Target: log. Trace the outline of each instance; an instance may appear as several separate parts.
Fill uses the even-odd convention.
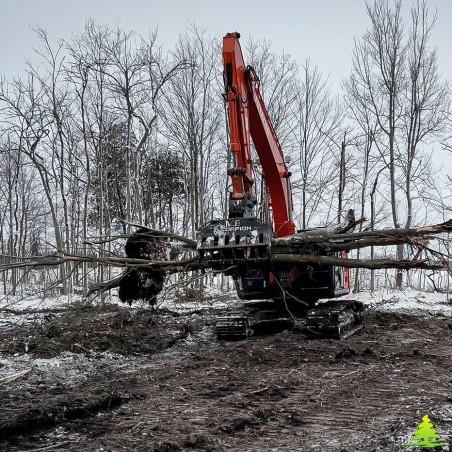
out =
[[[0,382],[3,383],[8,383],[13,381],[21,377],[26,375],[31,372],[32,369],[31,368],[27,368],[14,374],[4,377],[0,378]]]
[[[354,227],[364,221],[364,217],[348,225],[334,229],[320,228],[302,232],[288,237],[272,239],[270,247],[270,258],[274,263],[299,264],[306,264],[322,266],[337,266],[349,268],[384,269],[390,268],[407,269],[450,270],[448,256],[443,256],[428,247],[429,240],[435,239],[438,234],[445,233],[452,231],[452,220],[441,224],[408,229],[391,229],[374,231],[350,232]],[[191,258],[169,261],[123,258],[104,258],[102,262],[130,268],[127,272],[118,278],[91,287],[89,293],[107,290],[113,287],[121,286],[121,281],[129,276],[129,272],[135,272],[137,268],[148,268],[168,274],[202,269],[209,270],[209,263],[201,265],[200,258],[196,256]],[[348,259],[334,256],[334,253],[373,246],[389,246],[408,243],[418,251],[414,260],[380,259],[369,260],[359,259]],[[180,241],[192,247],[196,246],[196,242],[190,239],[185,240],[180,236],[164,231],[160,231],[128,222],[126,223],[132,225],[157,237],[164,237]],[[418,259],[424,251],[435,259]],[[214,271],[222,271],[226,273],[228,269]],[[154,303],[150,296],[150,304]]]
[[[344,242],[323,240],[317,243],[311,243],[296,242],[289,245],[284,245],[279,242],[273,245],[275,250],[281,254],[298,254],[303,250],[313,250],[317,253],[320,251],[329,252],[350,251],[373,246],[376,247],[392,246],[402,244],[410,245],[412,247],[424,249],[430,240],[434,240],[435,236],[424,236],[423,238],[411,237],[402,237],[398,238],[388,237],[363,239],[354,241],[349,240]]]
[[[197,249],[197,241],[168,231],[153,229],[147,226],[135,223],[122,219],[120,221],[125,224],[132,226],[138,229],[146,230],[146,232],[155,236],[158,237],[168,238],[174,240],[182,242],[188,245],[193,249]]]
[[[448,257],[438,255],[438,253],[427,246],[428,241],[436,238],[434,234],[449,232],[452,228],[452,220],[442,224],[410,229],[393,229],[340,234],[322,229],[308,231],[286,237],[273,239],[271,244],[272,252],[272,259],[279,262],[310,263],[325,265],[339,265],[354,268],[404,268],[409,267],[409,261],[402,261],[384,259],[376,260],[371,264],[366,260],[354,261],[348,258],[348,263],[344,263],[344,259],[322,255],[326,253],[344,251],[373,246],[388,246],[402,243],[411,245],[420,250],[425,250],[438,257]],[[0,272],[15,268],[56,266],[69,262],[86,262],[102,264],[126,268],[148,268],[162,270],[167,274],[187,271],[198,270],[202,268],[198,256],[183,259],[169,260],[154,260],[123,257],[102,257],[65,254],[61,256],[56,255],[28,258],[13,258],[19,261],[0,264]],[[445,268],[444,263],[428,263],[424,261],[417,261],[417,268]],[[117,279],[104,283],[116,288]],[[8,255],[8,260],[14,259]]]
[[[191,267],[198,268],[198,257],[189,258],[177,260],[151,260],[121,257],[103,257],[75,255],[68,254],[63,256],[45,256],[37,258],[22,258],[20,262],[14,262],[0,265],[0,272],[15,268],[57,266],[69,262],[75,262],[79,263],[86,262],[105,264],[118,267],[128,267],[132,268],[139,267],[145,267],[162,269],[166,269],[170,272],[177,272],[181,268]]]
[[[407,260],[385,259],[376,259],[370,260],[356,259],[340,258],[332,256],[308,255],[280,254],[272,255],[273,262],[297,264],[310,264],[324,266],[338,266],[348,268],[384,269],[393,268],[398,268],[407,270],[412,269],[448,270],[450,269],[447,262],[438,261],[432,262],[426,259],[422,260]]]
[[[349,225],[335,229],[319,228],[305,231],[286,237],[271,239],[269,259],[274,262],[292,264],[307,264],[325,266],[339,266],[349,268],[384,269],[390,268],[409,269],[450,270],[450,256],[442,254],[429,246],[429,241],[437,240],[439,234],[452,232],[452,219],[440,224],[407,229],[391,229],[357,232],[349,232],[350,227],[363,222],[362,218]],[[108,281],[93,284],[88,291],[88,295],[105,291],[120,286],[122,280],[138,269],[144,269],[148,272],[158,272],[161,276],[198,270],[209,271],[209,263],[201,263],[198,254],[187,258],[166,260],[158,259],[143,259],[127,257],[101,257],[90,255],[70,255],[60,251],[54,255],[29,258],[16,258],[4,255],[6,263],[0,265],[0,272],[15,268],[36,268],[60,265],[69,262],[81,263],[86,262],[125,268],[125,273]],[[401,244],[407,244],[413,247],[417,253],[413,260],[381,259],[368,260],[362,259],[348,259],[335,256],[335,253],[373,246],[391,246]],[[124,223],[140,228],[144,237],[149,234],[153,237],[162,237],[170,241],[175,241],[178,248],[183,242],[190,251],[196,249],[196,241],[170,232],[157,230],[123,220]],[[125,235],[111,238],[112,239],[131,237]],[[419,259],[422,253],[426,255],[426,259]],[[228,269],[216,270],[227,273]],[[90,243],[104,243],[108,238],[103,241]],[[264,265],[269,262],[264,260]]]
[[[357,242],[363,239],[396,239],[403,240],[409,237],[423,237],[429,235],[452,232],[452,220],[448,220],[447,222],[435,225],[406,229],[398,228],[381,230],[346,233],[335,233],[330,230],[321,228],[308,231],[304,231],[287,237],[277,238],[272,240],[272,246],[288,245],[317,244],[324,242],[337,242],[350,241]]]

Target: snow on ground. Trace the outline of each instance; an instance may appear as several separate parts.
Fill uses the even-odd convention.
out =
[[[6,328],[39,321],[49,312],[56,309],[66,309],[73,305],[82,301],[81,295],[73,295],[45,297],[33,295],[29,296],[9,296],[0,297],[0,332]]]
[[[174,299],[172,300],[165,300],[161,303],[159,305],[160,308],[165,308],[177,311],[183,313],[192,312],[196,310],[205,310],[211,308],[221,309],[225,309],[231,305],[231,304],[235,305],[238,301],[236,296],[232,294],[226,298],[222,296],[196,300],[186,300],[188,301]]]
[[[355,299],[362,302],[371,309],[382,311],[389,311],[407,313],[419,313],[423,312],[427,315],[439,315],[452,316],[452,295],[442,293],[428,292],[412,289],[405,289],[400,291],[391,289],[375,291],[376,292],[365,291],[343,297],[343,299]],[[71,294],[71,295],[49,297],[35,296],[22,297],[16,296],[0,297],[0,331],[9,326],[38,321],[45,316],[48,311],[63,309],[85,302],[82,295]],[[224,309],[240,303],[234,292],[222,293],[217,290],[211,290],[202,299],[185,299],[181,296],[178,297],[169,292],[160,296],[158,307],[169,309],[183,313],[212,308],[219,309]],[[107,298],[106,303],[115,304],[122,306],[128,306],[119,301],[118,297],[114,294]],[[136,302],[130,309],[147,307],[147,303]]]
[[[427,315],[439,315],[452,316],[452,299],[448,295],[443,293],[427,292],[411,289],[403,290],[383,290],[372,292],[368,291],[347,295],[344,299],[355,299],[360,301],[373,310],[407,313],[423,313]]]
[[[4,357],[0,357],[0,375],[3,379],[15,375],[19,372],[30,372],[27,376],[27,385],[39,384],[47,384],[50,379],[57,385],[67,385],[82,381],[96,370],[99,366],[99,362],[102,361],[103,367],[106,368],[111,367],[115,369],[123,369],[124,372],[131,371],[131,361],[136,359],[126,357],[122,355],[106,352],[97,353],[90,356],[68,352],[63,352],[58,356],[46,359],[42,358],[36,358],[27,353],[23,354],[16,353],[14,356]]]
[[[14,296],[11,295],[0,297],[0,309],[7,310],[23,311],[30,310],[48,310],[58,308],[65,308],[73,304],[82,300],[82,295],[71,294],[70,295],[60,296],[51,296],[47,297],[42,295]]]

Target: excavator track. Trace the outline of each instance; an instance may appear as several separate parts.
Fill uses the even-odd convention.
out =
[[[238,312],[231,312],[224,315],[217,317],[216,321],[215,330],[218,339],[223,340],[240,340],[248,338],[252,333],[248,316],[249,315]]]
[[[298,312],[295,317],[286,310],[278,309],[250,309],[242,311],[232,311],[217,317],[215,329],[218,340],[243,340],[253,335],[258,336],[278,333],[288,329],[306,334],[311,339],[332,339],[341,340],[349,337],[361,330],[364,326],[363,319],[364,307],[361,302],[354,300],[331,300],[307,311]]]
[[[215,332],[219,340],[240,340],[245,339],[253,335],[259,336],[260,335],[275,334],[287,330],[291,330],[295,324],[295,318],[290,315],[286,310],[276,309],[267,302],[259,302],[248,305],[248,308],[241,311],[231,311],[216,318]],[[260,305],[263,309],[256,308]]]
[[[364,307],[361,302],[354,300],[331,300],[308,311],[305,321],[305,330],[310,338],[321,338],[346,339],[360,330],[364,327],[363,319]]]

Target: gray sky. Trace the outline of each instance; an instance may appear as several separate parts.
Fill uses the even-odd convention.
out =
[[[39,26],[47,30],[53,43],[59,38],[67,38],[82,31],[86,20],[91,17],[97,22],[115,27],[118,23],[124,30],[134,30],[144,35],[158,26],[159,42],[167,49],[172,47],[179,33],[183,32],[191,22],[201,28],[205,28],[209,34],[221,36],[228,32],[239,31],[242,36],[242,43],[250,35],[256,38],[266,38],[270,40],[274,51],[287,51],[301,64],[308,56],[337,87],[342,77],[349,73],[354,36],[361,36],[369,25],[364,0],[230,0],[226,1],[178,0],[70,0],[0,0],[0,35],[2,44],[0,48],[0,73],[9,76],[20,73],[25,66],[25,58],[33,58],[33,48],[36,44],[35,36],[30,27]],[[452,72],[452,57],[449,50],[452,39],[452,0],[427,0],[432,13],[437,6],[439,11],[437,24],[433,36],[435,45],[438,49],[441,69],[449,79]],[[405,0],[404,5],[408,13],[410,2]]]

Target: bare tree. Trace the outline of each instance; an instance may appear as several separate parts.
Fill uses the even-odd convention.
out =
[[[296,110],[296,103],[298,91],[297,81],[298,67],[297,63],[291,55],[284,52],[279,54],[273,51],[271,47],[271,42],[266,39],[256,39],[251,37],[247,42],[244,50],[246,54],[246,59],[254,69],[259,77],[260,81],[260,90],[279,140],[286,156],[291,154],[295,146],[293,142],[293,135],[296,125],[296,119],[294,114]]]
[[[67,220],[67,210],[63,209],[59,210],[58,205],[66,195],[65,188],[66,178],[59,164],[61,155],[57,154],[59,144],[58,130],[60,126],[57,122],[52,95],[51,86],[53,74],[52,70],[41,78],[36,77],[34,68],[29,69],[27,81],[17,80],[9,84],[3,84],[0,88],[0,102],[3,107],[3,123],[7,128],[9,136],[16,149],[27,156],[37,172],[52,220],[55,247],[57,252],[68,251]],[[60,269],[63,293],[67,293],[70,287],[71,282],[68,278],[68,266],[63,265]],[[63,182],[59,180],[63,175]]]
[[[222,116],[221,101],[218,82],[220,77],[219,67],[219,47],[213,39],[206,36],[205,32],[193,26],[189,32],[179,36],[174,53],[174,59],[189,62],[189,67],[172,78],[169,85],[163,96],[161,107],[164,128],[163,132],[171,148],[186,164],[184,168],[184,179],[187,201],[186,208],[183,213],[182,229],[185,234],[194,237],[196,229],[212,216],[216,206],[210,204],[210,188],[212,184],[213,170],[226,161],[226,151],[218,154],[219,134]]]
[[[414,180],[419,187],[427,182],[429,173],[428,158],[424,157],[421,145],[433,137],[437,137],[443,125],[448,105],[446,91],[439,78],[436,52],[429,50],[428,41],[435,20],[429,22],[426,3],[418,1],[412,9],[412,22],[407,41],[405,38],[401,0],[396,0],[392,9],[388,0],[376,0],[373,4],[367,6],[371,26],[362,39],[356,40],[353,55],[353,69],[352,74],[345,84],[346,91],[353,101],[361,116],[368,115],[377,126],[375,143],[384,167],[388,169],[387,174],[390,187],[390,199],[392,222],[395,228],[402,227],[402,219],[405,215],[404,225],[409,228],[413,222]],[[395,285],[400,289],[402,285],[402,272],[398,271]],[[404,252],[403,244],[397,247],[397,257],[402,260]]]
[[[0,239],[2,259],[4,264],[19,257],[39,254],[39,242],[37,237],[40,231],[44,211],[36,181],[36,173],[31,166],[27,164],[26,157],[14,144],[7,135],[0,146]],[[23,272],[19,269],[12,269],[5,273],[3,281],[3,294],[15,295],[19,287],[23,289],[25,284],[29,282],[29,272]],[[9,289],[7,284],[9,280]]]
[[[401,96],[403,91],[405,60],[406,49],[403,40],[403,26],[401,18],[401,0],[396,0],[394,10],[390,9],[389,0],[376,0],[372,6],[368,4],[367,9],[371,23],[371,27],[361,40],[356,40],[353,55],[353,71],[348,86],[353,96],[360,99],[361,105],[375,117],[381,131],[385,134],[386,140],[381,145],[381,157],[387,160],[389,172],[392,220],[395,227],[400,227],[397,208],[396,181],[396,134],[402,114]]]
[[[406,88],[405,100],[406,104],[404,119],[404,134],[406,138],[406,145],[401,157],[405,179],[405,192],[407,211],[405,226],[407,228],[411,227],[413,222],[413,199],[414,191],[419,192],[420,187],[413,187],[413,180],[419,180],[425,167],[422,163],[422,144],[427,143],[433,138],[439,138],[444,135],[443,131],[446,124],[449,107],[449,98],[446,84],[441,80],[438,68],[436,50],[429,48],[429,41],[431,33],[436,21],[436,14],[431,21],[428,16],[428,9],[426,0],[417,0],[411,9],[411,26],[408,39],[407,52],[407,74],[409,78]],[[426,173],[429,179],[430,173]]]
[[[155,44],[156,34],[152,33],[147,41],[133,34],[100,26],[89,20],[84,33],[69,42],[60,42],[53,46],[44,30],[35,30],[43,45],[36,51],[41,60],[35,65],[29,64],[25,78],[2,83],[0,87],[1,131],[9,138],[11,155],[21,155],[20,161],[32,167],[42,188],[41,193],[53,227],[47,238],[57,253],[76,253],[89,251],[83,241],[87,236],[90,222],[97,227],[100,236],[111,235],[115,216],[135,218],[139,221],[152,218],[153,212],[143,212],[143,187],[147,189],[151,184],[143,184],[143,162],[149,161],[152,154],[151,138],[157,136],[155,129],[158,99],[165,85],[186,63],[164,57]],[[67,294],[78,279],[78,269],[68,261],[59,268],[63,292]],[[101,244],[99,250],[102,255],[107,255],[112,251],[108,242]],[[81,276],[86,276],[89,267],[84,261]],[[98,266],[98,278],[105,279],[102,266]],[[112,207],[115,199],[120,208],[116,212]]]
[[[298,151],[297,161],[299,169],[297,181],[294,177],[294,196],[300,198],[300,213],[301,225],[304,230],[314,221],[318,224],[328,222],[330,206],[336,196],[333,184],[335,173],[339,174],[340,158],[335,151],[337,147],[332,139],[337,137],[340,132],[340,116],[337,102],[332,98],[327,80],[323,77],[316,66],[312,67],[311,62],[307,59],[302,68],[296,101],[296,115],[297,125],[295,135]],[[330,164],[335,160],[336,166]]]

